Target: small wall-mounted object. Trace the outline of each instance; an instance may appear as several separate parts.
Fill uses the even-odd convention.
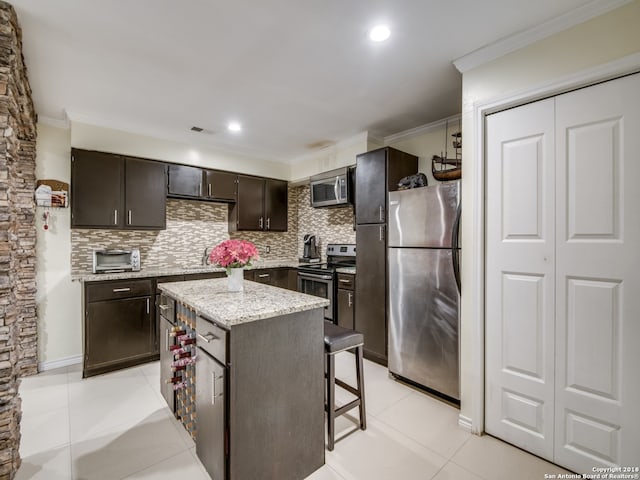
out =
[[[61,208],[68,207],[68,200],[69,184],[65,182],[54,180],[38,180],[35,194],[36,206],[49,207],[59,207]]]

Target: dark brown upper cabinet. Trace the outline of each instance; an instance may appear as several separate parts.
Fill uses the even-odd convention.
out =
[[[236,202],[236,184],[237,174],[233,173],[214,170],[207,170],[197,167],[182,165],[175,165],[171,164],[168,169],[168,196],[179,198],[187,198],[199,200],[207,200],[225,202]]]
[[[231,202],[235,202],[237,197],[236,186],[237,174],[227,172],[211,170],[204,170],[204,184],[203,188],[204,196],[209,199],[214,200]]]
[[[122,185],[124,178],[124,163],[122,157],[106,153],[73,149],[71,161],[71,228],[122,228],[122,207],[124,200]]]
[[[166,172],[165,165],[161,163],[100,152],[76,149],[72,149],[71,184],[71,228],[143,229],[148,230],[157,230],[166,228]]]
[[[229,231],[243,230],[266,231],[287,231],[288,190],[286,181],[239,175],[237,179],[237,202],[229,207]]]
[[[166,166],[162,163],[153,161],[130,158],[125,158],[125,205],[124,218],[125,228],[138,229],[166,229]]]
[[[202,169],[197,167],[170,164],[168,167],[168,189],[167,194],[170,196],[194,198],[198,198],[202,196],[203,192],[203,176]]]
[[[398,189],[398,181],[408,175],[415,174],[418,170],[418,157],[389,147],[379,149],[364,153],[357,156],[357,164],[355,206],[356,224],[362,224],[385,223],[387,210],[387,193]]]

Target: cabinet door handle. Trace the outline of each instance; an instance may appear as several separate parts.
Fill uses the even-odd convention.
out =
[[[118,223],[118,213],[117,209],[115,210],[114,211],[114,225],[117,225]]]
[[[348,294],[348,305],[350,308],[353,304],[352,299],[352,294],[350,291]]]
[[[339,279],[339,282],[342,283],[350,284],[352,282],[349,280],[343,279]]]
[[[384,226],[380,225],[379,228],[379,241],[382,242],[384,241]]]
[[[211,404],[214,405],[215,405],[216,394],[215,389],[216,378],[215,371],[212,373],[211,386],[212,384],[211,393]]]
[[[262,229],[263,227],[263,217],[260,217],[259,222],[259,228]]]
[[[379,219],[382,223],[384,220],[384,218],[383,205],[380,205],[379,208]]]
[[[212,376],[211,380],[212,384],[211,393],[211,401],[212,405],[215,405],[216,398],[220,398],[224,397],[224,378],[225,374],[224,369],[217,377],[215,371],[212,371]],[[216,393],[216,382],[222,382],[222,387],[220,393]]]
[[[130,210],[128,210],[128,225],[131,225],[132,223],[132,211]]]
[[[265,278],[270,276],[270,274],[268,273],[264,273],[266,274],[259,274],[258,277],[261,278]]]
[[[198,196],[202,196],[202,182],[199,186]]]
[[[129,287],[125,288],[116,288],[112,289],[113,293],[126,292],[132,291],[131,290],[131,288],[127,288]]]
[[[208,196],[211,197],[212,195],[212,187],[210,183],[208,185]]]
[[[165,329],[165,345],[164,347],[166,351],[169,351],[169,329]]]
[[[197,337],[204,341],[204,342],[209,343],[213,340],[220,339],[220,337],[219,337],[214,334],[210,332],[205,335],[204,336],[199,333],[197,333]]]
[[[170,308],[169,305],[161,304],[157,306],[159,307],[158,308],[163,311],[165,311],[169,309]]]
[[[266,230],[269,230],[270,228],[270,218],[269,216],[266,220]]]
[[[150,300],[148,297],[146,300],[146,312],[148,316],[150,313]]]

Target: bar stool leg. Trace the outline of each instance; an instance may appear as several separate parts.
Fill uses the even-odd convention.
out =
[[[363,345],[356,348],[355,356],[356,360],[356,365],[357,387],[359,393],[360,401],[359,407],[360,423],[360,427],[362,430],[366,430],[365,397],[364,392],[363,369]]]
[[[327,402],[328,432],[328,450],[333,452],[335,437],[335,417],[336,419],[335,410],[335,356],[332,354],[327,354]]]

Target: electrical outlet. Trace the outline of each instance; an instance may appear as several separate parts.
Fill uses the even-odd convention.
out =
[[[270,247],[268,244],[265,248],[265,253],[268,254],[270,253]]]

